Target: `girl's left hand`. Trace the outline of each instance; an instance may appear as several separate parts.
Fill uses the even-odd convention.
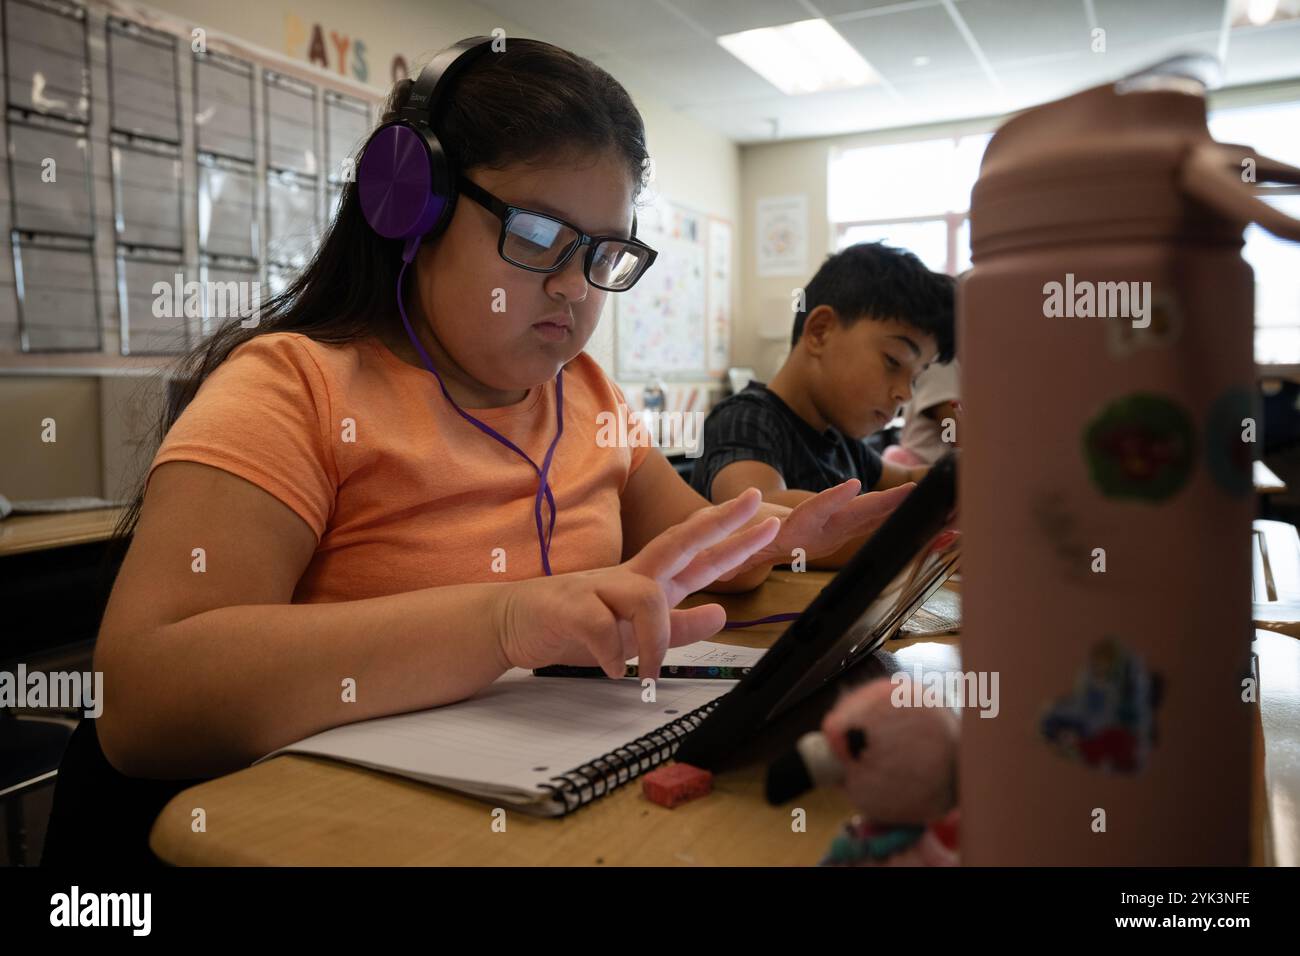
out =
[[[800,503],[783,519],[780,532],[770,544],[743,563],[717,579],[724,582],[760,564],[784,564],[793,561],[796,548],[802,549],[805,558],[816,558],[833,553],[852,539],[868,535],[875,531],[915,487],[915,483],[908,483],[883,491],[858,495],[861,483],[858,479],[850,479]]]

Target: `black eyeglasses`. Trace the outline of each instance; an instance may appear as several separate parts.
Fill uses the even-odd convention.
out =
[[[562,269],[579,247],[588,246],[583,268],[587,281],[599,289],[616,292],[629,290],[656,259],[657,252],[638,240],[614,236],[590,236],[568,223],[553,216],[505,203],[468,179],[461,178],[458,191],[478,203],[498,217],[503,222],[497,250],[504,260],[520,268],[539,273],[553,273]]]

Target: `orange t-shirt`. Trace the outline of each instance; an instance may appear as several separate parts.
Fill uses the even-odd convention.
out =
[[[374,338],[331,346],[297,333],[267,333],[240,345],[208,378],[164,438],[149,470],[169,461],[195,461],[227,471],[264,489],[298,514],[317,535],[318,546],[294,593],[294,603],[345,601],[458,583],[525,579],[543,575],[534,512],[538,475],[522,458],[457,415],[428,371],[405,363]],[[564,428],[548,476],[558,510],[549,556],[553,574],[610,566],[621,561],[620,499],[631,473],[644,461],[651,448],[610,446],[609,415],[627,415],[624,394],[584,352],[564,369]],[[541,466],[556,429],[556,390],[553,378],[510,407],[466,411],[505,436]],[[549,510],[543,502],[543,530],[549,525]]]

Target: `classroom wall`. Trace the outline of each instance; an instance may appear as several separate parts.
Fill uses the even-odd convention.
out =
[[[16,343],[5,341],[0,384],[0,492],[14,498],[84,495],[114,497],[133,487],[140,459],[148,463],[150,433],[161,383],[121,373],[161,368],[168,359],[114,355],[15,355]],[[460,0],[391,0],[365,5],[338,0],[283,2],[276,0],[235,0],[217,5],[205,0],[160,0],[151,4],[110,3],[113,12],[131,18],[133,11],[152,11],[223,34],[309,66],[308,52],[313,26],[320,24],[330,72],[357,82],[356,40],[365,44],[366,85],[386,92],[393,56],[402,55],[413,72],[435,51],[462,37],[504,29],[507,35],[527,35],[573,48],[564,38],[526,31],[480,6]],[[650,151],[655,163],[654,191],[683,206],[733,222],[740,243],[740,149],[728,139],[675,111],[637,86],[617,65],[595,56],[628,90],[644,117]],[[614,376],[613,321],[609,305],[587,350]],[[40,438],[36,423],[54,406],[59,410],[59,451],[52,455],[49,446],[28,447]],[[732,311],[740,313],[739,269],[733,271]],[[643,382],[619,380],[635,404]],[[81,372],[77,375],[33,376],[27,372],[37,369]],[[668,388],[683,391],[697,383],[683,382]],[[337,55],[345,40],[349,56]],[[100,369],[112,370],[110,375],[95,376]],[[115,349],[116,338],[105,339]]]
[[[740,273],[741,295],[733,330],[733,365],[754,367],[760,380],[768,380],[788,355],[793,318],[791,307],[792,291],[806,283],[833,248],[833,228],[827,210],[828,165],[833,150],[994,131],[1010,115],[901,128],[868,133],[745,145],[740,149],[742,227]],[[755,222],[758,202],[761,197],[806,194],[808,209],[807,241],[808,253],[803,277],[758,277]],[[1300,82],[1290,81],[1215,91],[1209,96],[1209,109],[1242,107],[1300,100]],[[887,188],[887,184],[864,184],[864,188]]]
[[[43,376],[0,377],[0,450],[0,493],[12,499],[100,496],[102,477],[98,428],[99,416],[100,405],[96,379],[89,377]],[[53,441],[43,441],[44,420],[54,420]]]

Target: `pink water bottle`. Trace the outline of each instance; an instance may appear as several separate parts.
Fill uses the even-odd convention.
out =
[[[959,345],[962,362],[963,669],[998,674],[997,711],[964,710],[960,766],[963,862],[972,865],[1244,865],[1249,861],[1252,697],[1250,691],[1252,462],[1259,426],[1254,405],[1253,274],[1241,256],[1243,228],[1252,220],[1284,238],[1300,240],[1300,223],[1258,199],[1257,182],[1300,182],[1300,171],[1208,136],[1204,87],[1172,62],[1118,84],[1103,86],[1027,111],[1004,124],[990,142],[971,200],[973,267],[959,289]]]

